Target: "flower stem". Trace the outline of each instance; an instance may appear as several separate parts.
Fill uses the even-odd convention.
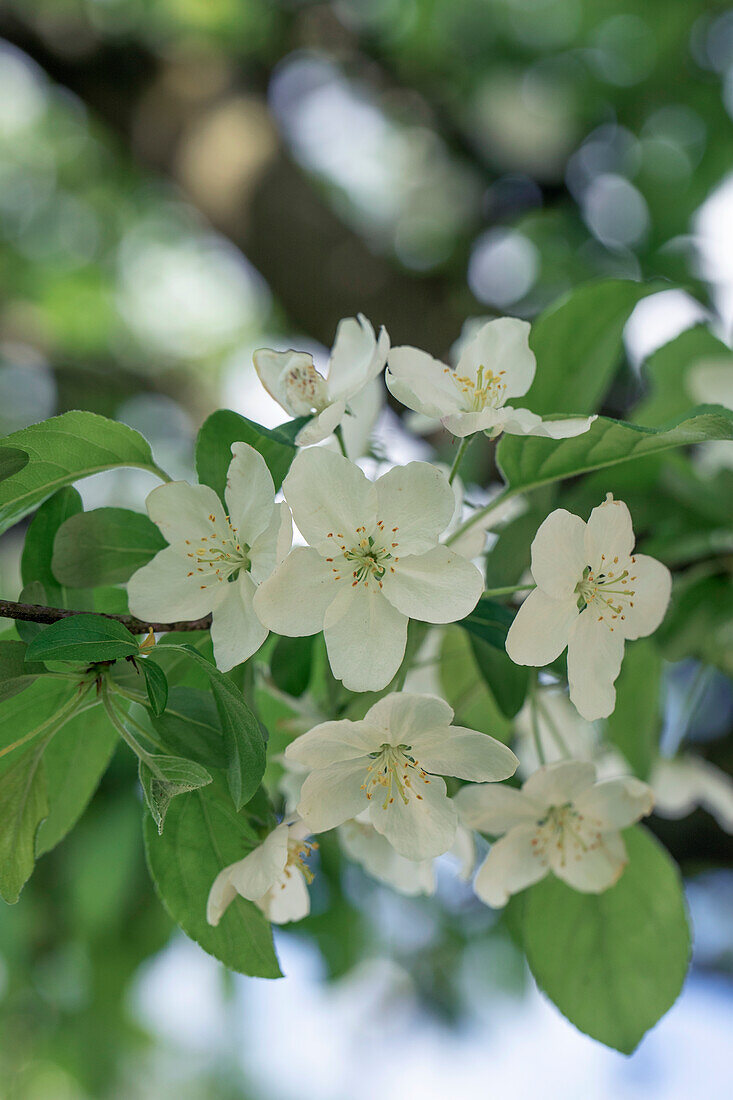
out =
[[[530,677],[529,687],[530,703],[530,718],[532,734],[536,752],[540,766],[546,765],[546,759],[540,736],[538,719],[537,683],[536,674],[532,673]]]
[[[341,452],[344,456],[348,458],[348,456],[346,448],[341,423],[334,429],[334,434],[336,438],[340,448]]]
[[[548,709],[540,700],[538,695],[535,700],[538,708],[541,712],[554,739],[561,753],[568,759],[572,759],[572,754],[556,723],[552,717]]]
[[[448,480],[449,484],[452,484],[457,473],[469,444],[473,437],[467,436],[462,439],[455,455],[454,460],[449,473]]]
[[[516,494],[514,490],[507,487],[492,500],[483,507],[478,509],[454,531],[450,537],[446,540],[446,544],[449,545],[454,542],[475,524],[502,504]]]
[[[483,595],[486,596],[493,597],[513,594],[519,591],[528,590],[532,590],[536,588],[536,584],[532,583],[527,584],[501,587],[493,589],[485,589]]]

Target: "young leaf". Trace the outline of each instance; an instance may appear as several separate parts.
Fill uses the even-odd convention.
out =
[[[216,705],[210,692],[183,686],[177,686],[170,689],[165,712],[152,718],[152,725],[167,747],[173,752],[194,760],[206,767],[226,769],[227,759],[221,726]]]
[[[53,545],[53,572],[58,581],[73,588],[82,588],[123,583],[167,545],[159,530],[146,515],[121,508],[101,508],[71,516],[59,529]]]
[[[270,669],[273,681],[280,690],[294,697],[298,697],[304,693],[310,681],[312,668],[314,636],[302,638],[279,637],[274,647],[270,662]]]
[[[614,279],[605,279],[584,284],[574,289],[542,313],[533,324],[529,343],[538,361],[534,382],[520,404],[541,415],[561,413],[587,415],[598,408],[620,361],[623,349],[623,329],[634,307],[642,298],[663,288],[663,284],[645,283]]]
[[[112,660],[137,655],[139,651],[138,643],[130,632],[122,623],[101,616],[81,614],[70,616],[48,626],[28,646],[28,658],[32,660],[49,661],[96,662]]]
[[[212,784],[172,803],[168,812],[165,831],[160,836],[152,818],[146,815],[144,826],[145,845],[150,872],[161,900],[173,918],[188,936],[232,970],[257,977],[278,978],[281,974],[274,951],[270,927],[260,910],[252,903],[237,896],[215,928],[206,921],[206,902],[214,879],[224,867],[242,858],[259,842],[241,814],[235,814],[225,790],[218,782]]]
[[[39,507],[28,528],[21,560],[21,572],[23,584],[27,586],[32,582],[41,582],[45,591],[45,601],[55,607],[67,607],[66,592],[52,570],[52,559],[54,540],[60,528],[68,518],[82,512],[83,505],[79,493],[69,485],[55,493]]]
[[[229,788],[236,808],[240,810],[255,793],[263,776],[266,764],[266,748],[261,728],[256,718],[232,682],[207,661],[195,650],[188,646],[179,646],[180,650],[184,652],[206,672],[219,717],[224,743],[227,762],[226,771]]]
[[[699,443],[714,439],[733,439],[733,412],[720,406],[698,406],[694,414],[661,428],[648,428],[600,417],[591,426],[588,432],[576,437],[559,441],[537,437],[504,436],[497,447],[497,462],[512,493],[526,492],[546,484],[671,448]]]
[[[148,657],[140,661],[139,665],[142,669],[144,676],[147,693],[153,715],[158,716],[165,712],[168,696],[168,683],[165,674],[160,666],[152,658]]]
[[[26,645],[23,641],[8,640],[0,642],[0,702],[19,693],[32,684],[38,676],[45,671],[43,665],[26,661]]]
[[[200,482],[213,488],[223,500],[228,468],[232,460],[231,445],[235,442],[246,442],[262,455],[273,478],[275,489],[279,489],[297,451],[292,439],[304,421],[293,421],[283,427],[268,429],[230,410],[218,410],[209,416],[200,429],[196,443],[195,458],[197,474]]]
[[[101,704],[72,717],[53,737],[46,748],[43,760],[47,784],[48,814],[39,829],[36,841],[36,858],[57,845],[76,823],[86,808],[108,766],[117,742],[117,736]]]
[[[529,680],[529,668],[512,663],[506,652],[490,644],[475,634],[469,633],[471,647],[479,672],[492,693],[503,714],[508,718],[513,718],[520,710],[526,697]]]
[[[689,385],[688,372],[693,365],[707,359],[730,359],[731,353],[729,348],[713,334],[707,326],[700,324],[686,330],[654,352],[642,366],[642,376],[648,379],[651,393],[633,409],[633,420],[637,423],[654,426],[668,422],[671,418],[683,415],[695,404]]]
[[[579,893],[552,875],[528,890],[524,896],[523,939],[529,965],[539,986],[575,1026],[599,1041],[629,1055],[644,1035],[673,1004],[681,989],[690,959],[690,936],[681,879],[677,867],[661,844],[640,826],[624,831],[629,862],[617,884],[600,895]]]
[[[658,649],[651,639],[646,638],[627,643],[626,656],[616,683],[616,704],[613,712],[606,721],[606,736],[622,753],[637,776],[647,779],[657,752],[661,723],[661,682],[662,664]]]
[[[35,860],[35,842],[38,828],[48,811],[45,774],[42,761],[42,746],[32,745],[16,757],[11,757],[8,764],[0,774],[0,864],[0,898],[11,904],[17,902],[22,888],[32,873]]]
[[[143,468],[162,476],[155,463],[148,443],[139,433],[123,424],[87,411],[71,411],[20,430],[5,438],[4,444],[25,450],[31,458],[25,467],[0,483],[0,533],[17,522],[58,489],[79,479],[119,466]]]
[[[486,681],[479,671],[472,647],[469,634],[455,627],[449,627],[445,632],[440,654],[439,674],[442,694],[455,712],[454,723],[489,734],[506,743],[510,740],[512,728],[510,722],[501,711]]]
[[[29,460],[29,455],[24,451],[16,447],[0,446],[0,483],[17,473],[27,465]]]
[[[161,755],[152,755],[145,760],[140,758],[139,767],[139,776],[146,803],[161,835],[163,831],[165,818],[172,799],[181,793],[187,793],[212,783],[212,777],[201,765],[180,757]]]

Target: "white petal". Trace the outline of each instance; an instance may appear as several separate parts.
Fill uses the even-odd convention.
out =
[[[541,767],[529,777],[523,786],[522,793],[535,803],[546,808],[553,806],[561,806],[569,802],[573,802],[594,783],[596,776],[595,766],[591,763],[579,761],[563,761]]]
[[[246,443],[234,442],[231,449],[233,457],[228,469],[225,493],[225,499],[230,518],[242,541],[251,545],[270,523],[274,507],[274,486],[272,478],[262,455]]]
[[[388,839],[397,852],[409,859],[418,861],[433,858],[449,850],[454,841],[457,825],[457,813],[455,807],[447,796],[445,782],[437,776],[431,776],[419,784],[415,784],[406,803],[396,792],[392,801],[382,800],[376,792],[370,803],[370,819],[375,828]]]
[[[443,363],[424,352],[409,346],[395,347],[389,352],[385,380],[388,388],[395,398],[407,407],[428,417],[438,419],[451,411],[458,411],[463,407],[462,394],[454,380],[456,373]]]
[[[574,809],[584,817],[584,826],[594,831],[604,832],[626,828],[650,813],[654,804],[654,797],[651,787],[634,777],[620,777],[599,782],[583,791],[574,801]]]
[[[313,416],[309,422],[300,430],[296,438],[296,445],[303,447],[313,445],[323,441],[333,434],[335,430],[342,421],[346,413],[346,400],[335,400],[319,413]]]
[[[602,835],[595,846],[583,848],[573,843],[566,836],[564,845],[559,850],[556,845],[549,848],[549,856],[552,869],[555,875],[580,892],[593,893],[601,893],[615,884],[620,877],[628,860],[622,837],[619,832],[609,832]]]
[[[313,369],[313,359],[310,354],[291,350],[281,352],[270,349],[257,349],[253,354],[253,362],[260,381],[271,397],[291,416],[298,416],[287,396],[283,380],[289,371],[294,370],[299,373],[305,374]]]
[[[212,885],[208,898],[206,915],[208,923],[213,926],[218,925],[224,912],[238,895],[230,880],[230,867],[225,867],[217,876]]]
[[[626,638],[633,639],[646,636],[654,632],[664,619],[671,595],[672,578],[669,569],[654,558],[641,554],[637,554],[630,560],[628,585],[634,592],[633,607],[625,602],[623,608],[624,620],[620,625]]]
[[[447,854],[458,863],[458,876],[461,881],[466,882],[470,881],[476,862],[476,845],[473,832],[459,823],[453,845]]]
[[[608,564],[615,557],[625,560],[632,554],[634,543],[634,537],[631,516],[625,503],[609,497],[603,504],[593,509],[588,521],[586,531],[586,563],[598,568],[603,553]]]
[[[176,481],[159,486],[146,497],[146,505],[149,516],[169,543],[183,543],[187,540],[193,541],[212,534],[213,526],[208,515],[214,515],[216,525],[223,525],[225,521],[222,505],[214,490],[204,485],[191,485],[184,481]]]
[[[322,448],[310,448],[297,455],[283,484],[284,495],[291,508],[296,525],[308,542],[328,553],[329,549],[337,550],[342,541],[337,536],[342,535],[344,544],[351,548],[358,541],[357,528],[364,526],[371,533],[376,523],[376,490],[360,469],[343,456]]]
[[[347,856],[361,865],[371,876],[407,896],[429,895],[435,892],[435,875],[432,860],[413,861],[401,856],[383,836],[369,823],[358,821],[349,821],[339,828],[339,839]]]
[[[436,545],[440,535],[449,524],[455,507],[455,498],[447,479],[440,469],[426,462],[411,462],[404,466],[394,467],[375,482],[378,518],[383,524],[387,545],[398,544],[391,549],[394,556],[422,554]]]
[[[499,835],[507,832],[518,825],[535,824],[544,812],[544,807],[531,799],[524,792],[512,787],[497,784],[465,785],[454,797],[462,823],[466,826],[493,835]]]
[[[538,529],[531,547],[531,572],[538,586],[550,596],[556,599],[571,598],[577,603],[577,598],[574,594],[576,585],[582,579],[584,567],[593,562],[588,557],[585,545],[586,524],[581,518],[564,509],[557,509],[548,515]]]
[[[381,412],[385,405],[385,389],[381,379],[375,377],[363,390],[349,398],[348,413],[342,423],[343,438],[348,456],[353,461],[369,453],[369,445],[373,430]]]
[[[355,587],[341,585],[336,598],[326,611],[324,622],[324,635],[332,672],[350,691],[377,691],[386,686],[398,670],[405,652],[407,629],[407,618],[390,604],[375,585],[360,584]]]
[[[554,600],[537,587],[522,603],[508,632],[506,640],[506,651],[512,661],[517,664],[541,667],[551,663],[561,654],[568,642],[570,632],[579,614],[575,601],[571,598]]]
[[[254,609],[261,623],[282,636],[303,636],[315,634],[323,628],[326,609],[336,596],[340,587],[335,580],[329,564],[311,547],[295,547],[267,580],[260,584],[254,597]]]
[[[453,709],[442,699],[434,695],[405,692],[393,692],[381,699],[370,708],[365,716],[365,722],[375,729],[381,731],[381,742],[394,745],[407,744],[413,745],[428,731],[439,729],[444,730],[453,719]]]
[[[497,908],[504,906],[512,895],[541,880],[547,873],[548,865],[538,845],[531,845],[536,836],[536,825],[524,824],[513,828],[503,837],[494,843],[486,859],[478,871],[474,884],[474,890],[478,897],[488,905]]]
[[[444,428],[453,435],[459,438],[463,438],[481,431],[486,431],[493,437],[502,431],[506,418],[505,409],[488,407],[478,411],[467,411],[463,410],[450,413],[441,417],[441,422]]]
[[[217,603],[213,611],[211,633],[216,664],[220,671],[226,672],[246,660],[259,649],[267,636],[268,630],[260,621],[254,610],[253,601],[256,586],[249,573],[241,571],[237,580],[220,586],[224,591],[223,596]]]
[[[572,438],[586,433],[597,418],[596,414],[588,417],[571,417],[556,420],[548,419],[542,419],[539,424],[532,427],[527,434],[534,436],[545,437],[556,439]],[[507,426],[504,431],[511,432],[511,428]]]
[[[229,867],[229,875],[231,883],[240,895],[248,900],[255,901],[263,896],[279,878],[287,862],[288,850],[288,827],[282,823],[274,829],[261,844],[241,860]]]
[[[270,576],[276,565],[283,561],[292,546],[292,519],[288,505],[284,501],[274,506],[269,524],[254,541],[250,546],[249,555],[251,566],[250,572],[257,585]]]
[[[691,813],[698,805],[712,815],[724,831],[733,834],[733,781],[730,776],[704,759],[689,754],[678,758],[669,760],[660,759],[653,769],[650,781],[654,791],[656,812],[666,817],[679,818]]]
[[[209,613],[219,596],[219,589],[223,583],[213,573],[203,574],[197,572],[189,559],[176,548],[168,547],[160,552],[147,564],[133,574],[127,585],[129,609],[132,614],[146,621],[162,621],[195,620]]]
[[[368,805],[364,786],[367,774],[366,762],[362,759],[344,760],[311,772],[304,781],[298,806],[298,812],[313,833],[319,833],[332,828],[354,817]]]
[[[457,621],[467,616],[475,607],[483,590],[483,578],[476,567],[451,548],[441,545],[425,553],[401,558],[393,573],[386,574],[383,591],[388,600],[405,615],[425,622],[444,623]]]
[[[614,684],[620,670],[624,649],[624,637],[620,630],[609,628],[605,621],[599,622],[591,606],[577,617],[569,635],[567,662],[570,700],[582,716],[590,721],[607,717],[614,710],[616,694]]]
[[[344,719],[321,723],[296,739],[287,746],[285,753],[286,760],[298,763],[312,769],[326,767],[333,763],[367,757],[370,752],[377,750],[384,741],[383,735],[367,720],[359,722]],[[368,768],[368,761],[363,766]]]
[[[501,374],[506,387],[505,396],[509,398],[526,393],[533,381],[536,367],[535,357],[529,346],[530,323],[513,318],[499,318],[483,325],[461,354],[457,367],[457,373],[474,377],[481,366],[497,375]]]
[[[310,897],[304,877],[296,868],[288,868],[279,882],[270,888],[262,898],[258,899],[257,904],[267,919],[271,922],[279,925],[303,919],[310,911]]]
[[[379,340],[376,339],[373,327],[364,315],[359,314],[357,318],[346,318],[339,322],[327,372],[329,392],[332,397],[349,398],[360,390],[384,368],[389,345],[389,338],[384,327],[380,332]]]
[[[529,410],[510,406],[504,406],[501,411],[503,415],[501,423],[496,426],[508,434],[522,435],[543,434],[537,430],[542,427],[542,418]]]
[[[513,752],[505,745],[488,735],[458,725],[427,732],[414,739],[413,752],[422,768],[431,773],[454,776],[462,779],[480,783],[499,781],[509,778],[516,771],[519,761]]]

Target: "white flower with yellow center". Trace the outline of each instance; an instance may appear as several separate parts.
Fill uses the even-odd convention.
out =
[[[505,786],[466,785],[455,798],[463,825],[500,838],[492,846],[475,879],[474,890],[481,900],[493,907],[505,906],[510,896],[541,880],[550,871],[579,892],[600,893],[612,886],[621,875],[628,859],[621,831],[652,811],[653,793],[646,784],[631,776],[596,782],[596,768],[590,763],[570,761],[540,767],[519,790]]]
[[[357,318],[345,318],[339,323],[325,376],[318,372],[310,354],[291,350],[280,352],[269,349],[257,349],[253,356],[254,365],[261,382],[272,398],[292,417],[312,417],[295,438],[300,447],[318,443],[331,436],[349,411],[349,402],[383,371],[389,346],[389,338],[383,326],[377,339],[369,321],[360,313]]]
[[[225,672],[253,655],[269,633],[254,611],[253,598],[258,584],[271,574],[277,563],[285,557],[292,543],[292,522],[287,504],[275,504],[273,480],[262,456],[246,443],[233,443],[225,493],[226,513],[215,491],[207,486],[174,481],[152,490],[146,501],[148,514],[170,544],[131,577],[128,586],[130,612],[145,621],[165,621],[194,620],[213,613],[211,633],[217,666]]]
[[[621,667],[625,640],[650,635],[660,624],[666,611],[671,593],[671,575],[665,566],[647,555],[633,554],[634,536],[628,506],[608,495],[604,503],[593,510],[587,523],[564,509],[555,510],[541,523],[531,547],[531,571],[537,586],[522,604],[506,637],[506,651],[516,664],[542,667],[554,661],[566,647],[570,698],[581,715],[590,721],[610,715],[615,705],[615,682]]]
[[[323,723],[292,742],[286,750],[286,757],[311,769],[302,786],[298,812],[314,833],[324,832],[368,811],[368,821],[401,855],[412,861],[428,860],[450,850],[456,837],[457,815],[441,775],[448,775],[480,782],[502,780],[513,774],[519,761],[507,747],[487,735],[451,724],[454,711],[442,700],[434,696],[393,693],[375,703],[361,721],[340,720]]]
[[[442,472],[427,463],[419,462],[393,468],[373,483],[348,459],[320,447],[298,453],[282,487],[297,527],[310,545],[295,548],[258,590],[255,599],[256,612],[270,629],[285,636],[306,636],[323,630],[333,674],[352,691],[378,690],[386,686],[398,670],[405,651],[408,618],[441,624],[461,619],[474,608],[484,587],[480,571],[451,548],[437,544],[456,507],[453,492]]]
[[[574,417],[558,420],[546,420],[524,408],[516,408],[506,402],[527,392],[534,378],[536,362],[528,343],[530,324],[513,318],[500,318],[483,325],[461,353],[455,370],[414,347],[404,346],[393,348],[388,355],[388,367],[385,380],[392,394],[405,406],[432,419],[439,419],[445,428],[455,436],[465,437],[483,430],[493,439],[502,433],[546,436],[558,439],[579,435],[588,430],[595,417]]]
[[[269,921],[279,924],[300,920],[310,912],[310,900],[307,886],[314,878],[306,862],[318,845],[306,839],[311,831],[297,818],[282,823],[273,830],[262,843],[242,859],[224,868],[216,878],[211,888],[207,904],[207,922],[212,925],[217,925],[226,909],[237,895],[255,903]]]

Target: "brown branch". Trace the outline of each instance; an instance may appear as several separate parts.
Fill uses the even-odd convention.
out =
[[[0,617],[43,624],[51,624],[66,618],[84,614],[94,614],[121,623],[134,634],[146,634],[152,629],[155,633],[174,632],[189,632],[209,629],[211,625],[211,614],[197,620],[167,623],[153,622],[146,622],[130,615],[125,615],[56,608],[43,605],[31,604],[0,600]]]

